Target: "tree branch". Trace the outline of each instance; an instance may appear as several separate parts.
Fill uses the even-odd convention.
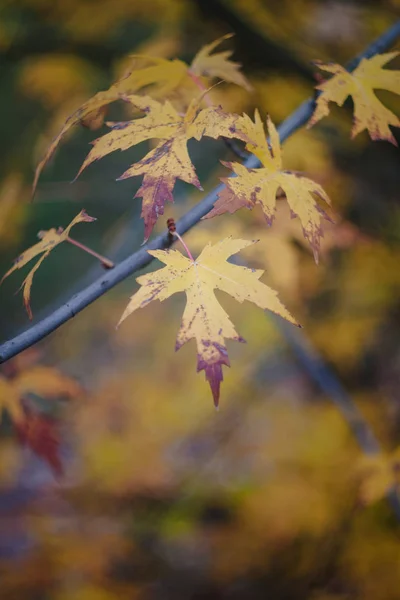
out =
[[[172,241],[170,235],[166,232],[141,249],[133,254],[73,297],[44,319],[0,346],[0,364],[6,361],[34,344],[48,335],[130,275],[152,262],[153,257],[148,254],[147,250],[162,249],[169,247]],[[177,232],[182,235],[199,222],[212,208],[224,186],[220,184],[200,202],[183,216],[177,223]],[[314,110],[315,98],[309,98],[298,107],[278,128],[281,142],[285,140],[308,121]],[[347,70],[352,71],[357,67],[362,58],[368,58],[389,48],[400,35],[400,21],[398,21],[360,54],[347,65]],[[255,168],[259,166],[259,162],[254,156],[250,156],[243,164],[249,168]]]

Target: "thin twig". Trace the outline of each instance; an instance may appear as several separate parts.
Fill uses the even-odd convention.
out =
[[[126,278],[152,262],[153,258],[147,251],[166,248],[170,246],[172,241],[169,233],[165,232],[117,265],[106,274],[78,293],[48,316],[34,325],[0,346],[0,364],[16,355],[45,337]],[[224,186],[220,184],[200,202],[183,216],[177,224],[177,230],[181,235],[193,227],[211,210]],[[311,97],[300,105],[278,128],[281,142],[285,140],[308,121],[314,110],[315,100]],[[400,21],[398,21],[381,36],[348,64],[346,68],[350,71],[355,70],[362,58],[369,58],[391,47],[400,35]],[[248,168],[254,168],[260,165],[258,159],[252,155],[243,164]]]

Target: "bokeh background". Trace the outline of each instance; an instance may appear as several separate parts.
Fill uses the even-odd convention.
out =
[[[0,375],[0,409],[5,407],[0,427],[0,596],[2,600],[226,599],[327,600],[394,600],[400,598],[400,526],[397,491],[400,432],[399,270],[400,208],[400,153],[390,143],[372,142],[365,133],[350,141],[352,106],[349,102],[311,130],[300,130],[284,144],[284,167],[305,172],[324,186],[332,199],[336,225],[326,224],[320,263],[317,267],[296,220],[291,220],[282,200],[273,227],[268,230],[259,211],[247,211],[201,223],[184,237],[195,254],[208,242],[230,234],[262,240],[244,256],[251,266],[267,269],[263,280],[279,291],[281,299],[304,326],[301,332],[251,306],[218,295],[248,345],[229,345],[232,369],[226,369],[218,414],[203,376],[195,373],[195,348],[191,343],[176,354],[173,349],[185,298],[176,297],[131,316],[117,332],[114,327],[137,284],[132,276],[26,353],[4,365]],[[344,63],[400,18],[399,1],[278,0],[1,0],[0,5],[0,102],[1,122],[0,201],[0,273],[4,273],[20,252],[35,242],[37,231],[67,224],[83,207],[98,221],[77,226],[73,237],[118,262],[139,248],[143,234],[139,200],[132,200],[140,180],[114,181],[130,164],[144,155],[146,144],[108,156],[71,183],[89,148],[88,143],[103,132],[76,127],[41,176],[34,203],[29,202],[34,168],[69,114],[100,89],[106,89],[129,65],[132,53],[190,60],[201,46],[228,32],[236,33],[228,43],[254,87],[253,95],[234,85],[220,84],[213,95],[227,110],[269,113],[277,125],[310,94],[316,82],[313,58]],[[36,322],[102,273],[100,265],[78,249],[64,243],[49,257],[35,276],[31,300]],[[221,141],[207,140],[188,146],[204,188],[209,191],[226,172],[218,161],[234,158]],[[24,274],[16,273],[0,287],[1,342],[30,326],[19,295],[15,295]],[[175,204],[167,207],[165,218],[178,218],[203,195],[185,184],[176,185]],[[24,437],[12,423],[20,403],[35,422]],[[378,91],[387,106],[400,115],[400,97]],[[107,119],[124,118],[124,106],[111,105]],[[166,228],[162,219],[155,232]]]

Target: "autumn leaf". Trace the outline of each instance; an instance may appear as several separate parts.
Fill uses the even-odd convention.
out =
[[[191,65],[177,59],[170,60],[164,58],[136,55],[132,56],[133,60],[132,67],[107,90],[99,92],[85,103],[67,119],[61,131],[48,148],[43,158],[36,168],[33,186],[34,195],[41,172],[54,153],[62,139],[72,127],[80,123],[91,129],[99,128],[103,123],[107,105],[125,96],[137,94],[142,91],[151,95],[154,99],[161,98],[167,99],[184,90],[189,85],[196,90],[191,79],[193,75],[200,77],[205,76],[209,81],[215,78],[220,78],[251,90],[249,82],[239,70],[241,65],[230,61],[231,50],[211,55],[211,52],[226,39],[232,36],[228,35],[220,38],[214,42],[203,47],[195,57]]]
[[[391,131],[389,126],[400,127],[400,120],[390,110],[386,108],[376,96],[374,90],[378,89],[400,94],[400,71],[386,70],[381,67],[399,55],[399,51],[383,54],[378,54],[369,59],[363,58],[357,68],[351,74],[338,64],[316,61],[315,64],[322,70],[333,74],[332,78],[315,87],[321,91],[316,100],[316,108],[307,126],[310,127],[329,114],[329,102],[334,102],[341,107],[348,96],[352,97],[354,104],[354,112],[353,127],[351,133],[352,138],[365,129],[367,129],[372,140],[386,140],[397,146],[397,143]]]
[[[231,38],[233,34],[228,34],[203,47],[197,54],[193,60],[189,68],[189,72],[199,77],[204,76],[212,78],[218,78],[228,82],[234,83],[239,86],[251,91],[252,87],[244,75],[240,72],[241,64],[231,61],[230,58],[233,52],[230,50],[212,54],[216,47],[220,45],[225,40]]]
[[[277,130],[269,117],[267,119],[267,126],[270,136],[270,148],[259,113],[255,111],[255,122],[245,115],[241,124],[241,130],[255,143],[247,143],[246,149],[256,155],[262,163],[262,167],[258,169],[248,169],[239,163],[222,163],[235,173],[236,177],[221,178],[226,187],[219,194],[213,209],[204,218],[210,218],[227,212],[232,213],[243,207],[253,209],[256,204],[260,204],[268,224],[271,225],[275,216],[277,198],[283,190],[290,208],[292,216],[300,219],[304,236],[311,246],[317,263],[320,244],[320,239],[323,234],[320,223],[321,217],[331,220],[317,202],[316,197],[330,204],[328,196],[321,186],[301,174],[282,169],[281,147]]]
[[[21,443],[29,447],[35,455],[47,462],[55,474],[59,476],[63,474],[63,467],[59,453],[60,449],[60,436],[57,423],[54,419],[38,413],[25,409],[25,418],[20,422],[16,422],[16,431]]]
[[[55,420],[39,412],[28,404],[29,395],[34,394],[47,400],[58,398],[72,399],[78,397],[82,392],[81,388],[75,381],[50,367],[37,366],[16,373],[14,377],[6,377],[0,374],[0,424],[2,419],[2,413],[6,411],[11,420],[21,442],[29,446],[33,452],[46,461],[57,474],[61,474],[62,468],[59,456],[59,436]]]
[[[144,117],[130,121],[108,124],[111,128],[110,132],[92,143],[93,147],[84,162],[77,176],[90,164],[117,150],[125,150],[145,140],[156,138],[160,140],[159,144],[141,160],[129,168],[118,180],[140,175],[144,175],[143,182],[134,197],[142,197],[142,215],[145,226],[144,239],[148,239],[159,215],[164,214],[164,205],[166,201],[173,202],[173,190],[176,180],[179,179],[202,189],[187,150],[187,141],[192,138],[200,140],[204,135],[215,139],[221,136],[249,141],[249,137],[241,132],[243,117],[232,113],[226,113],[219,107],[211,107],[201,110],[198,99],[192,101],[185,115],[179,115],[170,102],[161,103],[146,96],[128,96],[126,99],[145,113]]]
[[[47,231],[40,232],[40,242],[31,247],[24,252],[15,260],[14,264],[5,274],[0,281],[0,285],[10,274],[17,270],[22,268],[34,258],[42,254],[42,255],[28,274],[21,285],[19,289],[23,288],[23,299],[26,310],[31,320],[33,316],[30,305],[30,297],[33,280],[34,275],[41,265],[44,260],[56,246],[65,241],[68,240],[71,229],[77,224],[81,222],[92,222],[97,219],[89,216],[83,209],[71,222],[65,230],[57,230],[53,228]]]
[[[177,350],[190,340],[195,338],[197,346],[197,371],[205,370],[206,379],[210,385],[215,405],[219,404],[220,384],[223,379],[222,365],[230,366],[225,339],[230,339],[243,342],[243,338],[238,334],[228,316],[215,297],[214,290],[218,289],[227,293],[239,302],[248,301],[252,302],[261,308],[271,310],[295,324],[294,319],[279,300],[275,291],[259,281],[264,271],[237,266],[226,261],[229,257],[256,242],[227,237],[214,245],[208,244],[195,261],[176,250],[147,251],[153,256],[165,264],[164,268],[137,278],[137,282],[142,286],[131,299],[119,322],[120,323],[138,308],[142,308],[155,299],[162,301],[177,292],[185,292],[187,301],[175,348]]]

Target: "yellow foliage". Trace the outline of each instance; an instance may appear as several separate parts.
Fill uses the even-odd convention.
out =
[[[94,141],[92,149],[79,170],[78,175],[90,164],[117,150],[125,150],[143,141],[156,138],[161,141],[144,158],[132,166],[120,176],[120,180],[140,175],[144,175],[142,185],[134,196],[143,198],[141,215],[144,219],[145,229],[144,237],[146,242],[149,237],[158,217],[164,213],[164,205],[166,201],[173,202],[173,191],[177,178],[202,189],[189,155],[187,147],[188,140],[192,138],[199,140],[204,136],[215,138],[222,136],[229,138],[249,139],[246,134],[240,132],[245,119],[236,114],[225,113],[221,108],[213,106],[200,110],[200,99],[193,100],[183,116],[177,112],[170,102],[161,103],[146,96],[127,96],[126,100],[146,114],[143,118],[121,123],[107,123],[112,128],[109,133]],[[41,165],[36,173],[40,174]]]
[[[233,51],[225,51],[212,54],[216,47],[220,45],[224,40],[232,37],[232,34],[228,34],[203,47],[195,56],[189,68],[190,73],[198,77],[203,76],[213,78],[218,78],[228,82],[234,83],[250,91],[253,89],[244,75],[240,72],[241,64],[230,60]]]
[[[268,224],[271,225],[275,215],[275,210],[278,193],[282,190],[286,197],[292,214],[299,217],[303,230],[304,237],[308,240],[313,250],[315,261],[318,262],[318,253],[322,231],[320,223],[322,217],[328,219],[327,215],[317,203],[315,196],[329,204],[329,199],[325,191],[320,185],[298,173],[282,170],[281,150],[278,132],[268,116],[267,121],[267,127],[270,134],[270,148],[267,142],[262,121],[257,110],[254,124],[248,116],[244,121],[243,131],[255,143],[247,143],[246,148],[259,158],[263,166],[259,169],[250,170],[239,163],[225,163],[238,177],[221,179],[226,186],[219,194],[213,209],[204,218],[209,218],[228,212],[232,213],[243,207],[252,209],[256,204],[260,204]]]
[[[16,270],[22,268],[34,258],[42,253],[42,255],[28,274],[21,285],[20,289],[23,288],[23,299],[26,310],[31,320],[33,316],[30,305],[30,294],[34,276],[44,260],[56,246],[68,239],[70,231],[75,225],[81,222],[91,222],[95,220],[94,218],[89,216],[83,209],[71,222],[64,230],[57,230],[53,228],[51,230],[40,232],[41,241],[29,248],[15,260],[14,264],[5,274],[0,281],[0,285],[8,276]]]
[[[331,79],[322,83],[315,88],[322,92],[317,97],[315,111],[309,122],[308,127],[310,127],[329,114],[329,102],[334,102],[341,107],[348,96],[352,97],[354,104],[354,113],[353,126],[351,134],[352,138],[365,129],[367,129],[372,140],[386,140],[398,146],[389,126],[400,127],[400,120],[378,100],[374,93],[374,89],[387,90],[394,93],[400,94],[400,71],[386,70],[381,67],[398,56],[400,52],[392,52],[384,54],[379,54],[367,59],[363,58],[357,68],[351,74],[339,65],[333,63],[325,64],[321,62],[316,62],[320,69],[333,74]]]
[[[282,202],[278,202],[276,210],[276,223],[265,235],[265,223],[262,217],[249,221],[244,213],[241,219],[229,220],[206,220],[203,225],[192,229],[186,236],[189,246],[199,252],[209,242],[215,243],[220,239],[231,235],[236,238],[249,235],[254,239],[258,239],[258,243],[243,250],[243,257],[252,264],[260,268],[265,268],[269,281],[295,303],[299,290],[300,269],[299,254],[292,242],[294,238],[301,243],[304,239],[299,233],[294,220],[290,219],[289,209]]]
[[[261,308],[270,310],[296,324],[294,319],[277,298],[277,293],[259,281],[263,271],[236,266],[226,262],[229,257],[255,242],[227,238],[213,245],[208,244],[197,259],[187,258],[176,250],[148,252],[166,265],[163,269],[137,278],[138,283],[143,287],[133,296],[121,318],[120,323],[138,308],[142,308],[155,299],[162,301],[178,292],[186,292],[187,302],[176,344],[176,351],[191,339],[195,339],[197,346],[197,371],[205,370],[206,378],[210,385],[215,405],[218,406],[220,385],[223,378],[222,365],[230,366],[224,338],[240,341],[245,341],[238,334],[226,313],[215,298],[214,289],[219,289],[227,293],[240,302],[247,300],[254,303]]]
[[[57,136],[50,145],[36,169],[33,187],[33,194],[41,172],[55,151],[61,140],[72,127],[79,123],[101,125],[106,106],[119,99],[130,99],[132,103],[136,102],[136,106],[141,107],[140,98],[132,96],[142,91],[150,93],[152,98],[172,99],[177,97],[180,108],[188,106],[187,114],[192,114],[194,105],[189,102],[199,89],[207,89],[202,78],[206,75],[211,79],[218,77],[223,77],[227,80],[250,89],[250,85],[245,78],[239,71],[240,65],[229,60],[230,51],[209,55],[228,35],[201,49],[190,66],[178,59],[169,60],[162,58],[136,55],[130,69],[107,90],[98,93],[86,102],[68,118]],[[222,134],[228,137],[235,137],[227,126],[226,133],[213,134],[210,125],[207,134],[215,138]],[[147,97],[147,106],[155,107],[154,101]],[[194,135],[199,140],[201,136]]]

